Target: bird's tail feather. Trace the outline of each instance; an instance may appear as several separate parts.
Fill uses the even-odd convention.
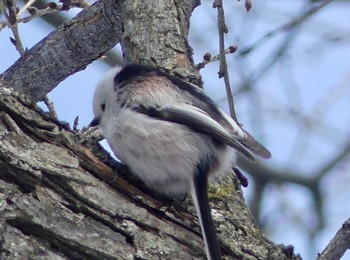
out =
[[[208,260],[221,260],[221,255],[219,246],[212,218],[211,211],[208,201],[208,193],[207,188],[208,184],[207,177],[207,173],[200,172],[196,174],[196,175],[191,186],[191,194],[197,213],[200,224],[206,252]]]

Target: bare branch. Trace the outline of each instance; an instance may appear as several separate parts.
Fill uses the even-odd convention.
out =
[[[203,61],[197,64],[196,66],[198,70],[199,70],[205,67],[207,64],[221,60],[220,59],[220,54],[213,56],[212,57],[210,53],[206,53],[203,58]],[[237,48],[236,44],[231,46],[224,50],[225,55],[232,54],[236,52]]]
[[[99,127],[83,127],[80,132],[80,136],[82,140],[87,140],[93,138],[99,141],[102,141],[104,138],[98,128]]]
[[[21,8],[17,15],[17,24],[22,23],[27,23],[36,18],[38,18],[48,14],[52,14],[57,13],[62,11],[66,11],[73,8],[84,8],[90,5],[89,4],[89,3],[83,0],[81,1],[66,1],[62,4],[59,5],[55,3],[48,3],[45,8],[40,9],[36,9],[38,8],[30,6],[38,0],[32,0],[27,2],[23,8]],[[7,21],[3,21],[1,22],[0,23],[0,31],[8,24]],[[29,16],[21,17],[21,15],[26,11],[27,11],[31,14]]]
[[[49,114],[52,118],[57,119],[57,114],[55,110],[53,102],[52,103],[48,96],[49,95],[45,95],[42,101],[44,102],[47,107],[49,111]]]
[[[97,2],[97,5],[88,6],[73,19],[63,25],[29,50],[13,65],[3,73],[0,77],[20,92],[26,94],[35,102],[39,101],[62,81],[69,76],[85,68],[88,64],[97,59],[114,46],[119,41],[121,33],[121,20],[120,15],[121,9],[120,5],[121,1],[108,0]],[[40,73],[37,71],[40,67]]]
[[[339,151],[332,159],[325,163],[325,165],[321,167],[320,168],[316,174],[317,174],[317,178],[321,179],[322,177],[328,173],[340,162],[347,158],[349,158],[348,157],[350,153],[350,142],[346,144],[344,148],[339,150]]]
[[[20,55],[23,56],[25,51],[18,31],[18,23],[16,6],[16,2],[14,1],[6,1],[6,7],[5,4],[5,0],[0,0],[0,9],[4,16],[7,22],[7,24],[11,30],[14,36],[14,39],[11,39],[11,41],[15,46]],[[8,13],[7,14],[6,8],[8,9]]]
[[[349,249],[350,251],[350,218],[343,223],[343,224],[334,237],[319,256],[318,256],[317,260],[329,260],[327,259],[337,260],[341,258],[344,254],[347,249]]]
[[[79,116],[77,116],[74,120],[73,125],[72,129],[73,127],[73,131],[78,132],[79,130],[78,131],[79,120]]]
[[[218,21],[219,43],[220,63],[219,78],[224,77],[227,98],[228,100],[229,108],[231,117],[237,122],[238,122],[234,107],[234,103],[233,96],[231,89],[228,71],[227,70],[227,64],[226,60],[225,51],[224,34],[228,32],[228,30],[225,23],[225,19],[223,5],[223,1],[221,0],[215,0],[213,6],[215,8],[217,8],[218,16]]]
[[[254,50],[261,45],[270,38],[284,31],[287,31],[297,27],[308,19],[313,15],[319,11],[328,4],[335,0],[324,0],[326,1],[312,5],[305,13],[293,20],[269,32],[260,39],[250,46],[248,47],[243,48],[239,53],[241,55],[245,55]]]
[[[25,3],[25,4],[19,11],[17,15],[19,18],[26,10],[27,12],[27,9],[33,5],[36,1],[37,0],[29,0],[29,1]]]

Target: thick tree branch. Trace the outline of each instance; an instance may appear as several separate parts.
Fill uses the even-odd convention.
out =
[[[56,30],[25,53],[16,63],[3,73],[0,77],[18,91],[27,95],[35,102],[39,101],[62,81],[69,76],[83,69],[93,61],[100,57],[119,42],[121,33],[121,10],[120,1],[108,0],[104,0],[86,8],[75,18],[63,24]]]
[[[198,5],[198,0],[192,1],[128,1],[122,4],[124,28],[121,43],[124,55],[124,63],[134,62],[142,64],[150,64],[157,67],[161,67],[176,75],[186,79],[198,85],[201,85],[199,74],[194,65],[192,55],[192,51],[187,40],[189,25],[189,19],[194,8]]]

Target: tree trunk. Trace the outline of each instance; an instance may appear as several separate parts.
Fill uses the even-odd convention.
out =
[[[136,182],[126,180],[120,176],[129,176],[127,170],[112,161],[94,140],[85,140],[62,124],[51,119],[32,103],[39,100],[65,78],[86,66],[120,41],[123,48],[125,61],[151,64],[162,67],[181,77],[198,84],[200,77],[193,64],[191,50],[187,41],[189,18],[198,1],[121,1],[105,0],[85,9],[72,21],[63,25],[30,50],[1,76],[0,88],[0,259],[201,259],[205,258],[204,247],[191,201],[173,202],[158,199]],[[228,174],[224,183],[211,189],[210,195],[213,216],[220,240],[223,256],[227,259],[297,259],[293,252],[293,248],[275,244],[265,238],[255,223],[244,201],[240,187],[234,175]],[[26,95],[26,97],[12,90],[9,86]]]

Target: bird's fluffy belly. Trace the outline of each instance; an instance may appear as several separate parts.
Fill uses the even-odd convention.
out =
[[[224,149],[217,149],[208,136],[196,133],[184,126],[177,124],[160,120],[154,119],[144,115],[130,111],[122,111],[113,119],[106,122],[104,134],[114,152],[119,158],[123,162],[141,179],[151,188],[163,193],[174,194],[178,194],[185,193],[189,188],[189,183],[196,171],[196,167],[201,160],[209,159],[209,166],[214,157],[215,164],[218,164],[214,167],[225,172],[230,168],[233,158],[233,151],[227,147]]]

